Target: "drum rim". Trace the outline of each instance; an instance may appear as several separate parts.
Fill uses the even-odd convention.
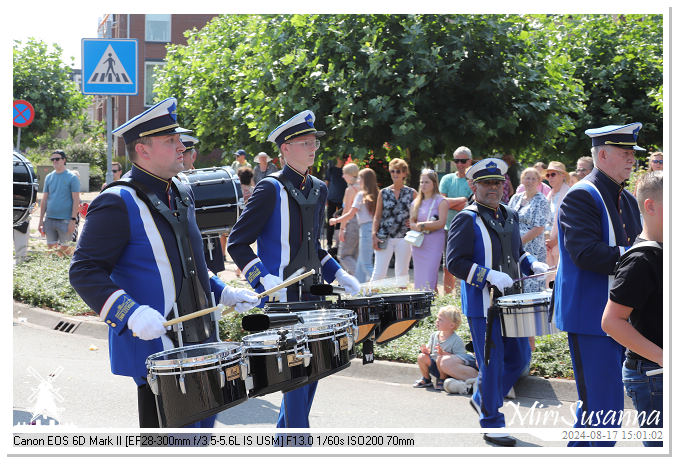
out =
[[[550,301],[552,296],[551,292],[543,291],[539,292],[533,292],[502,296],[496,300],[495,304],[500,307],[504,307],[520,305],[537,305],[551,302]],[[537,295],[543,296],[538,299]]]
[[[349,309],[337,308],[338,309],[315,310],[295,312],[298,314],[310,319],[323,318],[330,318],[349,319],[358,318],[355,312]],[[328,313],[326,314],[312,314],[314,313]]]
[[[260,337],[266,335],[276,335],[280,339],[279,329],[271,329],[247,335],[243,337],[241,343],[244,349],[251,348],[266,349],[278,351],[278,343],[270,343],[266,344],[262,343],[262,340],[257,340],[260,344],[253,344],[255,337]],[[286,340],[289,338],[295,338],[297,345],[306,343],[306,335],[302,330],[292,328],[295,326],[285,326],[289,333],[285,334]]]
[[[243,346],[236,342],[214,342],[212,343],[185,346],[162,351],[148,356],[146,362],[147,368],[150,370],[156,368],[165,370],[170,369],[183,369],[200,366],[228,363],[241,358],[243,353]],[[160,355],[174,354],[200,348],[213,347],[224,347],[225,345],[230,347],[230,349],[224,349],[203,355],[189,357],[182,359],[178,358],[168,359],[161,359]]]
[[[352,324],[347,319],[333,318],[311,318],[308,322],[295,324],[295,325],[291,327],[300,328],[307,336],[314,334],[322,334],[339,331],[345,331]],[[319,322],[328,322],[325,324],[316,324]]]

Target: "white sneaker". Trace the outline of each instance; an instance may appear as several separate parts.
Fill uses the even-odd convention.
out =
[[[505,396],[505,398],[510,399],[514,399],[516,398],[516,394],[513,386],[512,386],[508,393]]]
[[[465,382],[457,379],[451,378],[446,378],[443,384],[443,389],[447,392],[453,394],[462,394],[467,392],[467,386]]]
[[[466,395],[467,394],[473,394],[477,391],[478,387],[478,377],[474,377],[466,380],[465,383],[467,387]]]

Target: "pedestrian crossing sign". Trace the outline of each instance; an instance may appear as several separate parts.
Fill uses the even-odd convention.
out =
[[[96,95],[138,95],[137,39],[108,39],[82,39],[82,93]]]

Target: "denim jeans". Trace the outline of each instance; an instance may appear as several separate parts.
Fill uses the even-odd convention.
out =
[[[622,371],[623,382],[627,396],[631,398],[635,408],[639,415],[638,417],[640,422],[645,418],[644,423],[639,426],[643,428],[661,428],[663,424],[662,417],[663,389],[663,374],[647,376],[645,372],[660,368],[658,364],[645,360],[639,360],[626,358]],[[643,441],[644,446],[650,446],[657,447],[662,446],[662,441]]]
[[[367,282],[371,277],[373,270],[373,262],[372,229],[372,222],[367,222],[359,225],[359,235],[358,254],[355,275],[356,279],[361,283]]]

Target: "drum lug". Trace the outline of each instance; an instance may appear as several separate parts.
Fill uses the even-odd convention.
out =
[[[340,353],[339,344],[338,340],[337,340],[333,338],[334,350],[334,355],[335,357],[339,357]]]
[[[224,370],[220,369],[219,372],[220,384],[220,388],[224,388],[226,383],[226,376]]]
[[[147,374],[147,384],[148,382],[150,388],[154,395],[158,395],[158,389],[156,376],[154,375],[149,374],[148,376]]]
[[[179,378],[179,384],[181,392],[185,395],[186,393],[186,388],[185,383],[184,376],[182,373]]]
[[[307,367],[310,365],[310,360],[313,355],[312,354],[309,350],[305,348],[303,351],[302,357],[304,358],[304,366]]]
[[[347,334],[348,344],[348,351],[351,351],[354,345],[355,335],[354,331],[350,331],[352,332]]]
[[[279,374],[282,373],[283,369],[282,362],[282,357],[279,353],[277,356],[277,363]]]

